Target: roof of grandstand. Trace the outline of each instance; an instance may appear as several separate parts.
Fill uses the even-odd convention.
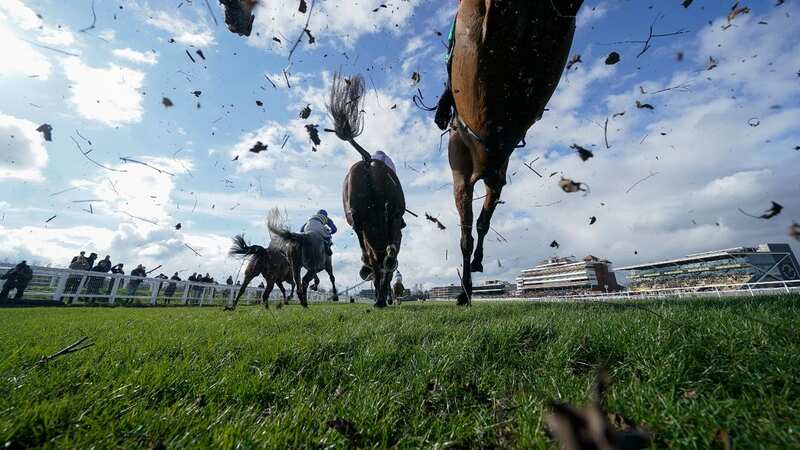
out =
[[[768,244],[762,244],[757,247],[738,247],[720,250],[696,253],[690,254],[686,257],[668,260],[631,265],[617,268],[616,271],[643,270],[695,262],[719,260],[729,258],[736,255],[759,253],[757,254],[786,253],[780,251],[776,252],[771,250]]]

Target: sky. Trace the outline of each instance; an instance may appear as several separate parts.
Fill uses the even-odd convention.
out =
[[[458,2],[425,0],[318,0],[310,13],[301,14],[294,1],[260,1],[250,38],[228,32],[221,7],[216,0],[100,0],[87,0],[0,0],[0,261],[65,266],[79,250],[107,255],[130,270],[138,263],[165,273],[208,272],[219,280],[238,273],[242,262],[226,255],[233,235],[243,233],[254,243],[265,245],[269,238],[264,222],[270,208],[285,210],[294,229],[320,208],[326,209],[341,230],[334,237],[334,266],[340,290],[357,283],[360,254],[356,239],[343,218],[341,191],[345,173],[358,159],[356,152],[322,129],[332,126],[324,108],[333,73],[363,74],[369,90],[365,105],[365,130],[358,142],[370,151],[382,150],[394,158],[409,208],[421,218],[407,216],[399,268],[407,285],[446,285],[458,283],[459,230],[444,139],[433,123],[433,115],[414,106],[411,97],[420,92],[426,105],[434,105],[445,83],[445,39]],[[679,0],[588,0],[580,12],[571,57],[581,56],[564,74],[543,118],[527,133],[526,146],[515,151],[509,166],[509,179],[486,242],[485,271],[474,280],[514,280],[520,271],[549,256],[599,256],[619,266],[717,249],[768,242],[790,242],[800,251],[787,229],[800,218],[800,41],[789,36],[800,14],[798,2],[742,1],[750,12],[727,19],[733,1],[696,0],[686,9]],[[557,186],[561,176],[589,185],[589,193],[566,193]],[[785,207],[780,215],[766,221],[741,214],[761,215],[774,201]],[[304,125],[319,124],[323,144],[314,147]],[[584,163],[570,147],[576,143],[595,155]],[[43,122],[52,125],[52,142],[36,130]],[[426,212],[440,219],[446,230],[422,218]],[[622,57],[617,65],[604,63],[613,50]],[[269,147],[264,152],[248,152],[258,140]],[[646,51],[641,54],[651,26],[655,36]],[[298,113],[308,104],[312,116],[302,120]],[[302,34],[307,19],[314,43]],[[288,56],[299,35],[297,50]]]

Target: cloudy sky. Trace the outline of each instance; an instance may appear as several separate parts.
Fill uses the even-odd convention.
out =
[[[308,25],[316,41],[303,37],[290,61],[288,54],[308,18],[293,1],[261,1],[251,38],[234,35],[222,23],[223,12],[214,0],[190,0],[97,0],[93,21],[91,0],[0,0],[0,244],[0,261],[21,259],[63,267],[79,250],[95,251],[127,265],[164,266],[164,271],[207,271],[220,280],[237,271],[240,263],[226,255],[233,234],[244,232],[252,242],[266,242],[265,217],[271,207],[285,208],[295,229],[318,208],[326,208],[342,229],[335,237],[335,266],[341,289],[356,282],[359,257],[357,242],[342,216],[341,185],[348,167],[358,159],[355,152],[326,132],[315,149],[303,125],[331,126],[323,105],[333,71],[364,74],[370,91],[366,102],[366,129],[359,142],[371,151],[384,150],[395,160],[411,211],[437,216],[448,229],[408,216],[400,262],[407,283],[446,284],[457,282],[459,236],[446,150],[430,114],[416,108],[411,100],[418,88],[427,104],[434,104],[443,86],[445,39],[457,2],[435,0],[318,0]],[[800,41],[790,36],[800,14],[798,2],[746,1],[749,12],[727,20],[733,1],[697,0],[687,9],[678,1],[589,0],[581,11],[572,55],[582,56],[564,76],[544,118],[528,132],[527,146],[514,152],[507,186],[492,225],[498,234],[487,237],[485,273],[476,279],[514,279],[519,271],[550,255],[601,256],[619,265],[761,242],[789,242],[788,227],[800,218]],[[566,194],[556,185],[561,176],[588,184],[590,194]],[[772,220],[750,219],[737,209],[761,215],[775,200],[786,208]],[[594,157],[584,163],[570,147],[574,143],[594,151]],[[639,57],[645,40],[652,24],[654,34],[683,33],[654,39]],[[36,129],[45,122],[53,126],[51,143]],[[604,64],[612,50],[622,55],[617,65]],[[258,155],[248,151],[258,140],[269,147]],[[314,112],[304,121],[297,113],[308,104]],[[608,147],[604,141],[604,124],[608,117]],[[422,76],[418,86],[411,79],[415,71]]]

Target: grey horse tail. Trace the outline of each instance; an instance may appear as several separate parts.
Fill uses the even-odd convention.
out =
[[[305,241],[306,237],[303,233],[294,233],[292,232],[284,226],[272,222],[274,221],[268,221],[268,228],[270,232],[279,239],[287,243],[292,243],[301,244]]]
[[[248,245],[243,235],[240,234],[233,237],[233,244],[229,251],[229,256],[244,257],[255,255],[262,255],[267,251],[264,247],[257,245]]]

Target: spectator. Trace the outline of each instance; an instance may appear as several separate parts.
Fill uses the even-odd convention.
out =
[[[122,263],[115,265],[110,269],[111,274],[123,275],[125,274],[124,270],[124,266]],[[116,282],[119,283],[119,288],[121,288],[123,280],[115,278],[111,277],[108,288],[108,294],[110,295]]]
[[[104,277],[90,277],[87,283],[87,294],[92,295],[97,295],[101,289]],[[110,256],[106,255],[104,259],[99,262],[93,267],[91,269],[92,272],[107,273],[111,270],[111,265]],[[93,297],[88,300],[92,304],[97,300]]]
[[[97,253],[91,253],[89,258],[84,257],[85,253],[82,251],[78,256],[74,257],[69,267],[72,270],[90,271],[97,257]],[[81,275],[72,275],[68,277],[65,287],[65,293],[75,294],[79,290],[82,277]]]
[[[168,278],[165,274],[161,273],[158,273],[160,274],[154,277],[154,278],[162,280],[167,280]],[[160,294],[161,289],[164,284],[163,282],[159,282],[157,289],[156,298],[157,298]]]
[[[194,285],[190,285],[190,290],[189,288],[190,296],[190,303],[195,303],[197,298],[199,297],[199,293],[201,289],[199,286]],[[189,278],[188,276],[188,281],[192,283],[196,283],[200,281],[200,278],[197,273],[193,273]]]
[[[170,278],[171,282],[167,286],[165,290],[165,302],[168,306],[170,304],[171,300],[174,295],[177,288],[175,281],[181,281],[180,277],[178,276],[178,272],[175,272],[173,276]]]
[[[85,251],[81,251],[78,256],[73,257],[70,264],[74,264],[77,260],[81,258],[85,258]]]
[[[235,283],[234,282],[232,276],[229,276],[226,281],[226,285],[231,286]]]
[[[135,294],[142,281],[143,280],[133,278],[129,280],[128,287],[128,297],[133,297]],[[129,274],[133,277],[146,277],[146,268],[140,264]]]
[[[33,277],[32,269],[27,265],[26,261],[22,261],[14,267],[1,276],[0,279],[6,280],[0,292],[0,302],[5,302],[8,298],[9,290],[16,289],[14,300],[18,301],[22,299],[25,290]]]

